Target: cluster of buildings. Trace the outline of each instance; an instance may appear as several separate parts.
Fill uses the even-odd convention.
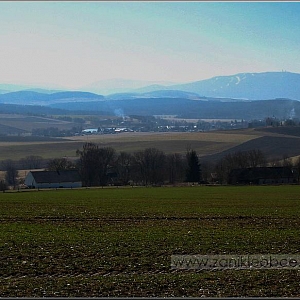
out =
[[[114,134],[124,132],[133,132],[133,130],[125,127],[121,128],[117,127],[110,127],[106,128],[102,128],[104,129],[98,128],[99,129],[94,128],[90,128],[82,130],[81,134],[83,135],[100,134]]]

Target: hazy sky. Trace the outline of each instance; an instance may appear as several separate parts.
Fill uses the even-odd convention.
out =
[[[279,71],[284,70],[300,73],[300,2],[110,2],[34,2],[13,2],[0,2],[0,83],[9,83],[54,84],[66,87],[79,87],[104,79],[119,78],[143,80],[185,82],[207,79],[215,76],[249,72]]]

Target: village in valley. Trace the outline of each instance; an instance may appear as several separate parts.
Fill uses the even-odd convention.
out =
[[[2,158],[1,169],[1,190],[8,190],[74,188],[98,186],[176,186],[189,184],[198,185],[254,185],[299,184],[300,159],[297,155],[298,131],[299,126],[294,125],[290,126],[281,124],[271,126],[225,130],[191,131],[183,132],[179,131],[169,132],[164,131],[136,132],[132,130],[124,130],[109,132],[109,128],[89,128],[83,129],[81,134],[69,137],[44,137],[38,142],[37,147],[58,142],[62,146],[68,147],[68,143],[72,141],[78,144],[71,154],[49,158],[36,155],[26,155],[26,149],[22,150],[21,144],[11,145],[22,152],[24,157],[18,159]],[[210,147],[208,151],[198,146],[193,149],[192,143],[214,143],[214,136],[216,142],[224,138],[224,147],[218,146],[213,154]],[[232,143],[236,134],[243,136],[245,143],[236,143],[232,150],[226,150],[226,137],[232,136]],[[278,142],[285,139],[291,143],[291,149],[282,150],[277,146]],[[176,143],[180,138],[181,152],[173,151],[172,143]],[[170,140],[170,148],[165,148],[164,136],[170,135],[174,141]],[[139,142],[140,136],[150,147],[144,147]],[[270,142],[279,150],[274,152],[270,150]],[[113,148],[115,142],[119,145],[117,149]],[[132,140],[131,147],[125,143]],[[257,142],[262,139],[267,143]],[[187,174],[195,172],[191,177]],[[11,137],[17,141],[18,137]],[[8,141],[2,145],[9,145]],[[132,146],[136,150],[129,150]]]

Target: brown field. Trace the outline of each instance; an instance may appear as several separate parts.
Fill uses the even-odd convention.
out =
[[[204,156],[213,153],[218,153],[226,150],[261,136],[261,133],[256,133],[252,130],[246,131],[229,131],[189,133],[125,133],[110,135],[97,135],[79,136],[61,139],[60,142],[57,138],[52,142],[48,140],[44,141],[33,141],[29,139],[29,141],[24,140],[19,142],[16,140],[10,142],[6,141],[0,142],[0,160],[9,159],[19,159],[31,155],[39,155],[45,158],[64,157],[62,156],[72,157],[76,155],[76,150],[81,149],[85,142],[92,142],[104,147],[112,147],[118,151],[123,151],[132,152],[150,147],[155,147],[169,153],[184,153],[189,145],[197,151],[200,156]]]
[[[61,130],[65,129],[69,129],[76,125],[75,123],[60,120],[47,117],[42,117],[22,115],[4,114],[0,114],[0,133],[4,134],[10,129],[18,132],[19,129],[20,132],[30,132],[36,128],[44,128],[55,127]]]
[[[67,157],[76,157],[76,149],[81,149],[85,142],[90,142],[95,143],[102,147],[113,147],[118,152],[123,151],[132,152],[144,149],[150,147],[155,147],[167,153],[185,153],[188,146],[195,149],[200,157],[204,160],[216,160],[230,152],[257,149],[262,150],[268,158],[282,158],[283,155],[294,157],[300,155],[300,140],[295,129],[291,132],[287,130],[284,135],[281,128],[278,131],[266,129],[267,130],[243,129],[237,130],[185,133],[156,133],[152,132],[144,133],[124,133],[118,134],[96,135],[77,136],[60,139],[35,139],[34,137],[20,138],[16,137],[12,138],[0,138],[0,160],[10,159],[17,160],[25,157],[29,155],[38,155],[44,158]]]
[[[188,133],[124,133],[117,135],[103,135],[87,136],[71,138],[71,140],[85,141],[96,143],[100,145],[113,147],[118,151],[126,151],[131,152],[143,149],[149,147],[155,147],[168,153],[185,153],[188,146],[189,146],[196,150],[201,157],[211,153],[217,153],[233,147],[250,140],[260,137],[260,134],[257,134],[250,130],[246,132],[240,131],[223,131]]]
[[[76,149],[81,149],[84,143],[82,142],[68,142],[62,140],[62,142],[45,142],[35,143],[37,142],[25,143],[27,142],[12,145],[8,143],[4,145],[0,143],[0,160],[10,159],[14,160],[18,160],[27,156],[33,155],[37,155],[46,158],[54,158],[67,156],[76,156]]]
[[[293,136],[297,136],[300,137],[300,127],[296,126],[291,126],[289,127],[276,127],[260,128],[256,128],[255,131],[258,132],[263,132],[287,135]]]
[[[300,154],[300,139],[298,138],[283,136],[284,137],[274,136],[263,136],[246,142],[241,144],[225,150],[221,152],[208,155],[203,159],[215,161],[219,159],[230,152],[247,151],[254,149],[260,149],[265,155],[269,159],[274,159],[279,160],[283,158],[283,156],[294,157]]]

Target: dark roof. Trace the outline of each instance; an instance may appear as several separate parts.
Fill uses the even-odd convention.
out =
[[[62,170],[58,171],[31,171],[32,174],[34,178],[37,183],[53,183],[74,182],[80,182],[81,180],[78,170]]]
[[[294,175],[293,174],[290,168],[286,167],[255,167],[257,168],[253,168],[233,169],[230,173],[229,177],[238,177],[240,181],[241,180],[249,180],[260,179],[290,178]]]

